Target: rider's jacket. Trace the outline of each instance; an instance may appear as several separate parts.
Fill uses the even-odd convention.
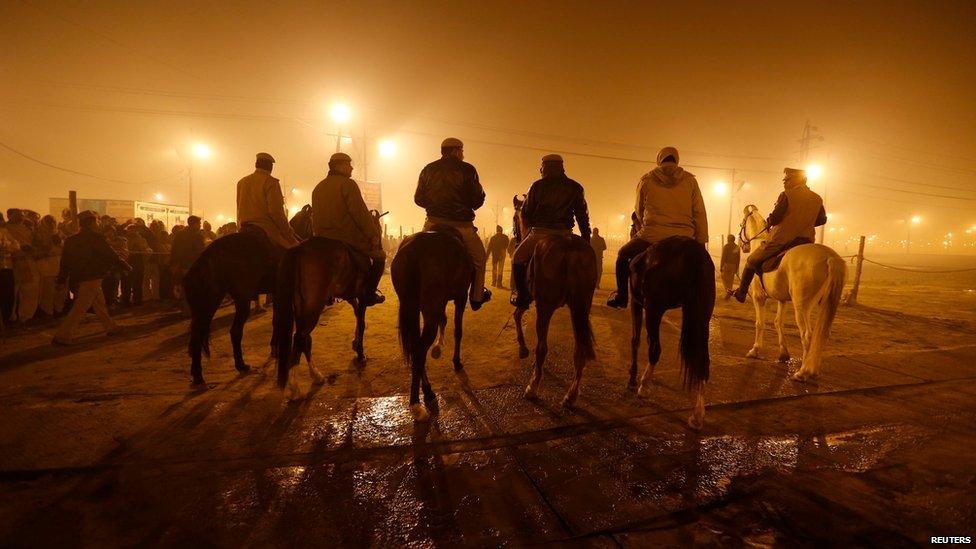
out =
[[[312,193],[312,219],[313,235],[337,240],[345,242],[362,253],[369,254],[379,248],[381,243],[381,234],[378,224],[367,208],[358,185],[352,178],[330,171],[326,178],[316,185]]]
[[[642,177],[638,186],[635,212],[642,225],[637,236],[653,243],[672,236],[684,236],[693,238],[703,244],[708,242],[707,218],[703,200],[696,177],[677,165],[668,163],[659,166]]]
[[[237,224],[242,227],[246,224],[260,227],[274,243],[287,248],[296,245],[298,242],[293,230],[289,225],[284,206],[284,200],[278,179],[274,178],[269,171],[257,168],[253,173],[241,179],[237,185]]]
[[[429,164],[421,171],[414,199],[416,204],[426,210],[427,216],[455,221],[468,222],[473,221],[475,217],[474,211],[483,206],[485,195],[474,166],[452,156],[446,155]]]
[[[529,228],[558,229],[572,229],[574,225],[574,216],[579,225],[581,234],[586,241],[590,239],[590,232],[588,209],[582,185],[563,174],[552,174],[536,181],[531,186],[522,209],[522,219]]]
[[[788,244],[797,238],[801,237],[813,242],[815,238],[815,227],[825,224],[827,220],[822,198],[805,184],[798,184],[786,189],[780,195],[772,212],[767,219],[767,224],[770,228],[767,246],[778,246]]]

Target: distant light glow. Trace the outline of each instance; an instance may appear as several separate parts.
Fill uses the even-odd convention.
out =
[[[343,103],[334,103],[330,109],[330,115],[334,122],[341,124],[348,122],[351,118],[352,112],[349,106]]]
[[[157,201],[163,201],[164,199],[164,195],[161,195],[163,194],[157,192],[157,193],[154,194],[154,199]]]
[[[713,192],[718,196],[724,196],[728,193],[729,189],[728,184],[724,181],[717,181],[713,186]]]
[[[918,215],[913,215],[911,218],[911,223],[914,224],[918,224],[921,222],[922,218]]]
[[[197,157],[202,159],[209,158],[212,154],[210,147],[205,144],[201,143],[195,143],[191,148],[193,155]]]
[[[223,214],[219,214],[216,216],[216,220],[219,222],[221,222],[225,220],[225,216]]]
[[[821,166],[817,164],[811,164],[806,167],[806,174],[809,181],[815,181],[819,179],[823,174],[823,170]]]
[[[397,145],[395,141],[388,139],[384,139],[378,142],[378,150],[381,157],[388,158],[393,157],[396,153],[397,149]]]
[[[297,188],[293,187],[292,187],[290,191],[292,195],[296,195],[299,194],[299,190]]]

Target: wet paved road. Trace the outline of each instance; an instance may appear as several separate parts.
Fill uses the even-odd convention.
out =
[[[843,309],[819,385],[796,384],[787,378],[797,365],[740,359],[751,345],[752,309],[720,303],[713,325],[713,363],[705,428],[696,434],[685,427],[690,401],[680,387],[674,324],[665,325],[665,351],[651,399],[640,399],[626,389],[629,315],[596,305],[593,317],[601,359],[588,367],[577,409],[559,407],[572,367],[568,320],[563,312],[555,318],[549,364],[538,403],[521,398],[532,362],[518,359],[511,327],[498,335],[511,309],[500,301],[466,317],[465,374],[454,374],[449,357],[431,362],[430,373],[441,411],[429,424],[413,424],[406,403],[408,373],[398,360],[393,302],[370,312],[366,365],[356,364],[349,346],[353,320],[348,307],[335,307],[315,334],[314,359],[329,379],[303,402],[287,404],[260,365],[270,330],[268,313],[255,318],[246,331],[245,351],[256,371],[242,378],[234,373],[227,335],[228,309],[215,321],[214,358],[205,368],[209,391],[188,391],[183,319],[159,308],[122,315],[126,336],[65,349],[46,346],[49,331],[17,335],[0,352],[0,391],[4,420],[0,426],[0,539],[6,545],[338,545],[494,545],[565,542],[599,546],[789,544],[824,543],[897,546],[925,544],[932,535],[972,535],[976,521],[976,349],[973,326],[862,309]]]

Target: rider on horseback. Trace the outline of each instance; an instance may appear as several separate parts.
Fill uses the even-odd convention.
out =
[[[696,177],[678,166],[679,152],[673,147],[664,147],[658,154],[656,168],[642,177],[639,183],[635,208],[637,232],[630,242],[620,248],[616,262],[616,292],[612,293],[606,304],[611,307],[624,308],[628,305],[628,287],[631,260],[655,243],[672,236],[684,236],[693,238],[703,245],[708,241],[706,210]]]
[[[385,302],[385,297],[376,289],[384,271],[386,255],[381,245],[381,233],[376,219],[369,211],[363,199],[358,185],[351,177],[353,169],[351,156],[340,152],[332,155],[329,161],[329,169],[327,177],[316,186],[312,193],[312,223],[314,236],[328,238],[346,243],[369,264],[364,291],[363,303],[367,306]]]
[[[785,190],[779,196],[773,210],[767,219],[768,239],[747,257],[739,288],[729,294],[741,303],[745,301],[752,278],[764,262],[790,247],[804,243],[813,243],[815,238],[815,227],[826,224],[827,218],[822,198],[807,186],[807,176],[805,170],[785,168],[783,182]]]
[[[427,216],[424,227],[425,232],[439,225],[452,227],[460,234],[474,267],[474,278],[470,290],[470,302],[473,310],[479,310],[481,305],[491,299],[491,292],[484,287],[487,254],[473,222],[475,215],[474,211],[484,205],[485,195],[474,166],[463,161],[463,143],[455,138],[446,138],[441,145],[441,158],[427,165],[420,174],[415,196],[415,203],[426,210]]]
[[[277,263],[285,249],[297,245],[298,241],[285,213],[284,199],[278,179],[270,176],[275,160],[269,153],[257,153],[254,172],[240,180],[237,185],[237,222],[241,228],[240,231],[254,234],[266,242],[270,257]]]
[[[514,282],[512,290],[511,303],[517,307],[527,307],[531,300],[531,293],[528,287],[527,275],[529,263],[539,240],[550,235],[570,235],[574,226],[574,217],[579,224],[581,236],[589,242],[591,235],[587,205],[582,185],[566,176],[562,157],[557,154],[550,154],[543,157],[540,172],[543,177],[532,184],[521,211],[523,223],[530,231],[523,239],[513,254],[512,265]]]

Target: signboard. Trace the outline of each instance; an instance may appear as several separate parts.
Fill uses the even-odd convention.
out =
[[[188,208],[184,206],[168,205],[149,202],[136,201],[134,204],[134,216],[145,220],[147,225],[155,220],[161,220],[168,229],[176,225],[185,225],[189,214]]]
[[[356,180],[356,182],[359,187],[366,205],[368,209],[375,210],[383,214],[382,203],[381,183],[374,181],[365,182]]]
[[[120,224],[139,216],[148,223],[154,220],[161,220],[169,230],[176,225],[185,225],[190,212],[186,206],[173,205],[127,200],[89,199],[78,199],[78,211],[90,210],[102,215],[108,215],[115,218]],[[49,198],[49,204],[50,214],[57,219],[61,220],[61,212],[69,207],[68,198]]]

